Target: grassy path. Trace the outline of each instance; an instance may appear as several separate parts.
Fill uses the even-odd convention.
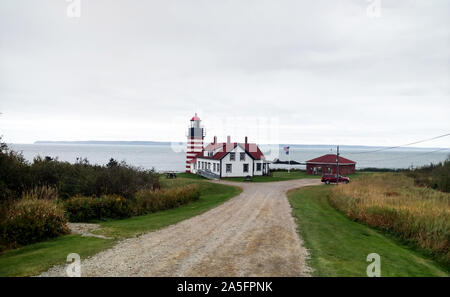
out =
[[[180,178],[175,180],[167,181],[163,180],[163,184],[168,187],[191,183],[199,183],[200,187],[201,195],[199,200],[176,208],[147,215],[120,220],[115,220],[99,222],[102,228],[94,232],[112,237],[114,239],[104,239],[89,237],[83,237],[80,235],[72,235],[62,236],[55,239],[30,245],[0,254],[0,276],[27,276],[36,275],[47,270],[54,265],[65,263],[68,253],[79,253],[82,259],[91,256],[105,249],[112,247],[118,240],[129,237],[156,230],[200,214],[219,205],[240,193],[240,188],[207,182],[201,180],[187,179]]]
[[[297,222],[300,235],[311,257],[307,263],[315,270],[313,276],[366,276],[367,263],[366,258],[369,253],[378,253],[381,257],[381,276],[449,276],[448,272],[437,264],[397,241],[368,226],[352,221],[336,210],[328,203],[327,194],[330,188],[326,186],[318,186],[316,187],[307,187],[289,192],[288,197],[293,209],[293,215]]]

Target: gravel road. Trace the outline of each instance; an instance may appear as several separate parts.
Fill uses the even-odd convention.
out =
[[[308,254],[296,232],[296,226],[291,214],[291,209],[285,194],[287,190],[309,185],[318,185],[320,180],[302,179],[282,182],[258,183],[237,183],[220,181],[220,183],[240,186],[244,189],[240,195],[211,210],[200,215],[154,232],[147,233],[138,237],[123,240],[113,247],[82,261],[82,276],[308,276],[311,270],[304,264]],[[65,276],[65,265],[53,267],[41,276]]]

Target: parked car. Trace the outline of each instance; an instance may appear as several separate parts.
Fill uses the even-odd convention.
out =
[[[339,179],[338,180],[337,175],[333,174],[324,174],[322,177],[321,181],[327,184],[339,182],[338,181],[341,183],[346,183],[346,184],[350,182],[350,179],[347,177],[339,175]]]

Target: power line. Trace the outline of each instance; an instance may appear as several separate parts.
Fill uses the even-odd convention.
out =
[[[450,133],[446,133],[448,134],[441,135],[434,137],[418,141],[406,144],[390,147],[383,148],[375,150],[362,152],[350,153],[346,153],[349,154],[362,154],[373,153],[381,151],[393,149],[403,147],[412,145],[429,141],[445,137],[450,136]]]
[[[369,159],[359,160],[364,162],[371,161],[375,162],[384,161],[397,160],[402,159],[406,159],[417,156],[425,155],[441,151],[444,151],[449,150],[450,152],[450,148],[441,148],[436,150],[428,151],[423,153],[413,154],[406,156],[398,157],[394,158],[382,159]],[[293,164],[296,165],[306,165],[306,162],[308,161],[295,161],[299,163],[297,164]],[[280,165],[284,165],[284,163],[279,163]]]
[[[375,162],[384,161],[397,160],[402,159],[406,159],[417,156],[425,155],[433,153],[440,151],[450,150],[450,148],[442,148],[437,150],[429,151],[424,153],[420,153],[407,156],[393,158],[385,159],[379,159],[373,160],[367,159],[362,161],[371,161]]]

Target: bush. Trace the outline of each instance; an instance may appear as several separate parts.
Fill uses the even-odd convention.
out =
[[[1,136],[0,139],[0,203],[9,200],[14,200],[20,198],[22,193],[30,183],[29,172],[28,174],[29,167],[21,153],[11,151],[5,143],[1,142]]]
[[[60,162],[56,159],[37,157],[34,161],[30,168],[32,179],[32,185],[49,185],[57,187],[63,200],[77,195],[86,196],[118,195],[127,198],[132,198],[137,191],[146,188],[154,189],[159,188],[159,175],[153,170],[145,170],[128,165],[128,164],[111,159],[106,166],[92,165],[85,159],[73,164],[66,162]]]
[[[155,191],[143,190],[139,191],[136,195],[135,202],[136,200],[136,212],[139,214],[145,214],[158,211],[177,207],[181,205],[186,204],[190,202],[198,200],[200,196],[199,186],[195,184],[187,185],[180,187]]]
[[[76,163],[60,162],[57,158],[45,157],[36,157],[31,164],[25,160],[21,153],[10,150],[6,144],[2,142],[0,137],[0,203],[9,203],[8,200],[18,200],[25,192],[30,191],[34,188],[44,186],[55,188],[59,193],[60,199],[65,199],[79,195],[86,196],[118,195],[127,198],[132,198],[136,192],[142,189],[157,189],[160,187],[159,176],[154,170],[145,170],[128,165],[128,164],[111,159],[107,165],[103,166],[89,164],[88,159],[78,159]]]
[[[64,213],[63,208],[54,201],[49,200],[23,199],[12,205],[8,210],[5,220],[1,223],[0,230],[0,239],[2,248],[12,248],[41,241],[47,239],[70,233]]]
[[[200,195],[199,186],[195,184],[170,189],[158,190],[151,190],[147,189],[138,191],[134,199],[127,199],[114,195],[103,196],[98,198],[90,197],[76,197],[69,199],[64,202],[64,206],[68,215],[69,221],[74,222],[85,222],[93,220],[112,219],[119,219],[129,217],[135,215],[142,215],[162,210],[170,209],[199,199]]]
[[[429,187],[433,189],[439,190],[443,192],[450,192],[450,157],[445,161],[438,164],[433,164],[412,170],[406,171],[406,175],[413,178],[416,185],[421,186]]]
[[[99,197],[75,197],[63,202],[70,222],[85,222],[93,220],[100,220],[108,218],[117,219],[125,218],[134,215],[135,212],[131,201],[116,195],[107,195]]]

